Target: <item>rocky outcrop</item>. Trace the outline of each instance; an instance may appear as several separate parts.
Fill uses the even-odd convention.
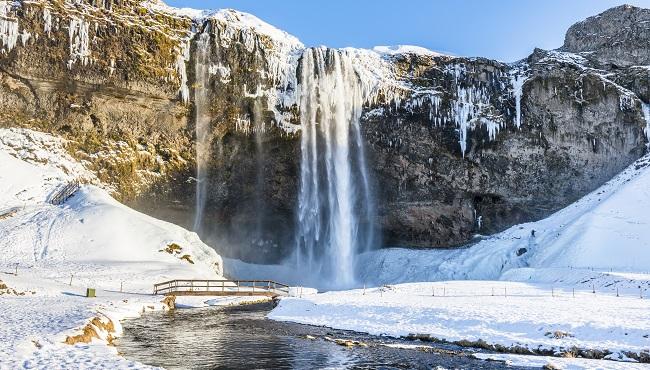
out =
[[[246,14],[227,10],[211,14],[181,13],[158,2],[129,0],[96,2],[80,1],[0,2],[0,30],[10,30],[0,38],[0,125],[33,127],[61,134],[76,142],[69,149],[114,188],[119,198],[144,211],[189,227],[194,222],[197,157],[204,161],[206,198],[201,234],[225,255],[256,261],[272,261],[286,256],[293,247],[300,165],[300,74],[304,47],[298,40]],[[542,218],[596,188],[643,154],[645,146],[643,103],[650,103],[648,40],[648,10],[623,5],[570,27],[564,46],[556,51],[537,50],[526,59],[511,65],[480,58],[449,57],[412,48],[399,51],[343,50],[352,60],[364,92],[361,126],[377,213],[372,221],[383,237],[383,245],[443,247],[467,244],[475,235],[495,233],[517,223]],[[207,134],[198,134],[196,122],[201,122]]]

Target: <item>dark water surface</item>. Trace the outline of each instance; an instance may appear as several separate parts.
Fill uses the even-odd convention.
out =
[[[430,351],[390,348],[382,344],[414,344],[418,343],[320,327],[270,321],[264,317],[273,308],[270,303],[244,306],[180,310],[147,314],[137,319],[124,321],[124,336],[117,342],[118,350],[128,359],[169,369],[391,369],[435,369],[439,366],[448,369],[514,369],[502,363],[483,361],[469,357],[468,353],[454,346],[425,344],[437,347]],[[366,343],[368,347],[344,347],[324,338],[350,339]],[[316,337],[310,340],[307,335]]]

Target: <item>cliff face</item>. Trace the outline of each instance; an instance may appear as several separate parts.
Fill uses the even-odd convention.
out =
[[[203,186],[206,199],[201,234],[228,255],[266,262],[286,255],[293,246],[301,154],[299,105],[303,46],[298,40],[248,15],[232,11],[182,13],[155,1],[79,1],[0,2],[0,125],[28,126],[56,133],[73,140],[69,150],[95,170],[103,181],[112,185],[119,197],[144,211],[191,227],[195,210],[195,192]],[[517,223],[543,218],[605,182],[645,152],[643,106],[650,101],[649,10],[622,6],[576,24],[568,31],[564,47],[555,51],[536,50],[528,59],[510,65],[486,59],[449,57],[416,49],[331,51],[350,58],[363,90],[362,134],[377,212],[372,220],[387,246],[449,246],[467,243],[476,234],[491,234]],[[196,186],[196,165],[204,169],[204,180]]]

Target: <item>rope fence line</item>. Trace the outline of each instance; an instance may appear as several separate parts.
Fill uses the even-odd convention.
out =
[[[420,296],[459,298],[464,297],[526,297],[533,298],[540,297],[563,298],[579,298],[599,296],[646,299],[650,298],[650,288],[640,286],[637,288],[629,288],[599,289],[594,286],[590,289],[586,289],[582,286],[580,289],[563,287],[559,288],[552,287],[549,289],[521,289],[505,286],[496,286],[485,288],[469,289],[460,289],[443,286],[432,287],[429,294],[424,294],[421,292],[412,292]],[[410,293],[409,290],[403,290],[390,285],[386,285],[378,288],[363,288],[360,295],[365,295],[369,292],[379,292],[382,296],[393,292]]]

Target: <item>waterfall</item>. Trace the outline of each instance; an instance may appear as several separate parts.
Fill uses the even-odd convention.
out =
[[[372,227],[373,206],[359,125],[363,102],[361,83],[353,67],[351,58],[344,52],[322,48],[306,49],[302,57],[298,90],[301,124],[301,149],[300,186],[297,215],[296,258],[299,274],[310,283],[337,288],[349,287],[355,284],[354,267],[355,257],[360,251],[371,247],[374,231]]]
[[[642,103],[641,104],[641,109],[643,109],[643,115],[645,118],[645,129],[642,131],[645,131],[645,136],[648,141],[647,146],[648,144],[648,149],[650,149],[650,104]]]
[[[266,129],[263,115],[263,111],[260,99],[255,99],[253,106],[253,133],[255,141],[255,195],[256,221],[254,239],[255,243],[261,244],[263,241],[264,218],[266,217],[264,198],[265,191],[264,166],[265,155],[263,142]]]
[[[207,166],[210,155],[211,142],[210,125],[209,93],[211,44],[210,28],[208,23],[205,29],[199,36],[196,44],[195,63],[195,77],[196,81],[194,94],[195,112],[196,156],[196,165],[197,169],[196,180],[196,200],[194,225],[193,230],[197,232],[201,229],[205,207],[208,183],[208,171]]]

